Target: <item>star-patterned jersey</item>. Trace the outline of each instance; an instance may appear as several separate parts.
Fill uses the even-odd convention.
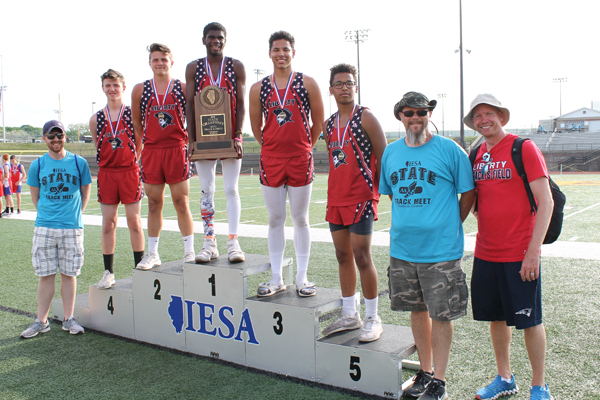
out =
[[[230,95],[231,113],[232,125],[231,129],[232,139],[233,139],[235,131],[237,114],[236,116],[237,98],[237,78],[233,64],[233,58],[229,57],[225,57],[224,69],[220,85],[221,88]],[[206,68],[206,58],[202,58],[197,60],[195,80],[195,93],[199,93],[206,86],[211,85],[211,81]]]
[[[144,129],[143,142],[144,146],[165,148],[181,146],[186,144],[188,140],[188,134],[184,126],[186,100],[182,88],[180,80],[173,80],[173,88],[171,92],[163,96],[159,95],[161,101],[163,105],[159,106],[153,90],[152,80],[148,80],[144,82],[143,92],[140,103],[140,109],[142,113]]]
[[[371,200],[379,201],[378,183],[375,178],[376,166],[376,161],[371,141],[362,126],[362,114],[366,107],[358,106],[357,110],[351,118],[345,138],[341,144],[344,126],[339,129],[343,131],[338,133],[338,128],[336,122],[337,112],[328,119],[325,137],[328,145],[329,161],[328,196],[327,205],[342,206],[355,204]]]
[[[10,181],[12,182],[16,182],[23,177],[23,168],[22,164],[18,163],[19,164],[10,164]]]
[[[136,144],[132,119],[131,107],[127,106],[123,109],[123,114],[120,120],[112,122],[113,126],[111,131],[110,123],[105,114],[105,107],[96,113],[97,129],[97,142],[96,140],[97,151],[96,162],[100,168],[128,168],[137,165],[137,161]],[[113,137],[113,130],[115,134]]]
[[[312,146],[310,123],[309,119],[310,109],[308,92],[304,86],[302,73],[296,72],[287,97],[284,101],[285,89],[279,90],[279,94],[282,99],[285,103],[283,109],[279,106],[279,101],[274,91],[275,89],[271,82],[271,76],[265,77],[262,81],[260,95],[264,124],[261,136],[262,145],[261,154],[271,157],[284,158],[297,156],[311,152]]]

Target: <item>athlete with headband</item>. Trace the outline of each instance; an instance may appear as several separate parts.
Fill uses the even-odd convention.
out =
[[[185,95],[186,85],[179,80],[171,78],[170,70],[174,62],[170,49],[164,45],[155,43],[148,46],[150,65],[154,75],[152,79],[136,85],[132,93],[132,110],[135,133],[138,138],[143,137],[144,148],[141,153],[141,175],[148,200],[148,252],[137,266],[138,269],[147,270],[162,264],[158,252],[159,235],[162,228],[162,212],[164,201],[165,184],[169,185],[173,204],[176,210],[178,222],[185,246],[184,262],[194,262],[195,257],[194,246],[193,222],[189,207],[189,181],[192,171],[188,155],[188,134],[184,127],[186,100]]]
[[[299,72],[293,71],[292,62],[295,55],[293,36],[286,31],[279,31],[271,35],[269,42],[269,55],[274,65],[274,73],[253,85],[250,92],[250,116],[253,134],[261,145],[260,166],[260,179],[264,200],[269,216],[269,228],[268,239],[272,276],[271,281],[259,284],[258,296],[269,296],[286,289],[282,277],[282,266],[285,243],[286,198],[289,194],[290,213],[294,227],[294,240],[297,267],[296,290],[300,296],[314,296],[316,292],[315,284],[308,281],[307,272],[310,250],[310,236],[308,210],[314,176],[314,164],[312,150],[322,130],[323,113],[323,105],[319,88],[315,80]]]
[[[90,118],[89,124],[92,137],[97,149],[96,161],[99,167],[97,183],[98,189],[97,194],[103,217],[103,223],[101,241],[105,270],[102,278],[98,284],[99,289],[109,289],[115,282],[113,266],[119,202],[124,204],[134,258],[134,268],[143,258],[145,241],[141,221],[141,201],[144,195],[138,164],[138,158],[141,148],[141,141],[136,141],[133,128],[131,107],[124,105],[122,97],[126,89],[124,75],[114,70],[110,69],[101,75],[102,89],[107,98],[107,105]]]
[[[187,104],[187,125],[188,131],[192,136],[196,133],[194,96],[208,86],[214,85],[229,93],[234,144],[239,157],[221,159],[225,193],[227,200],[227,212],[229,227],[229,236],[227,244],[228,258],[230,262],[240,262],[246,259],[240,247],[237,236],[241,210],[241,204],[238,189],[238,183],[242,160],[242,130],[245,113],[245,69],[241,62],[230,57],[225,57],[223,52],[226,42],[226,30],[223,25],[213,22],[204,27],[202,43],[206,46],[207,56],[189,63],[186,70]],[[207,262],[219,256],[214,229],[214,221],[215,209],[214,203],[216,160],[196,160],[196,167],[200,181],[201,189],[201,211],[204,229],[204,241],[202,249],[195,257],[196,262]]]

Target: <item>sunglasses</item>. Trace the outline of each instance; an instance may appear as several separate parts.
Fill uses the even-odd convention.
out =
[[[58,138],[59,140],[63,139],[64,134],[62,133],[49,133],[44,136],[48,139],[51,140]]]
[[[415,112],[415,111],[409,110],[411,111],[406,111],[402,112],[402,110],[400,113],[404,114],[405,117],[409,118],[413,116],[414,116],[415,113],[420,117],[422,117],[426,116],[429,112],[428,110],[419,110]]]
[[[342,89],[342,88],[344,85],[349,89],[355,88],[356,84],[354,81],[350,81],[344,82],[338,81],[334,83],[333,84],[332,86],[337,89]]]

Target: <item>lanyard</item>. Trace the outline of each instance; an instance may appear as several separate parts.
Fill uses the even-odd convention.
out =
[[[279,102],[280,108],[283,109],[284,107],[288,92],[291,85],[292,79],[294,72],[292,71],[288,79],[288,84],[287,82],[286,88],[283,99],[283,102],[279,94],[279,90],[276,83],[275,78],[273,73],[272,77],[272,80],[276,95]]]
[[[343,144],[345,140],[346,134],[349,127],[349,124],[354,114],[355,108],[356,110],[356,104],[353,108],[352,112],[349,117],[345,127],[343,133],[341,141],[340,140],[340,131],[339,116],[339,112],[338,110],[337,117],[337,128],[338,144],[340,148],[343,148]]]
[[[107,105],[105,109],[107,116],[108,116],[109,124],[112,134],[113,137],[116,137],[116,131],[118,128],[118,126],[122,116],[124,108],[124,105],[122,105],[117,119],[117,123],[115,128],[113,129],[112,121],[111,117],[110,112]]]
[[[214,86],[220,87],[223,70],[224,63],[225,61],[225,57],[223,57],[216,80],[214,79],[213,78],[213,74],[210,65],[207,58],[205,59],[205,63],[206,69],[210,79],[211,85],[216,85]]]
[[[162,110],[162,107],[166,101],[166,98],[169,92],[170,87],[172,82],[172,79],[170,79],[168,86],[167,86],[163,100],[163,104],[161,106],[160,100],[156,87],[154,79],[152,79],[153,90],[158,104],[161,108]]]

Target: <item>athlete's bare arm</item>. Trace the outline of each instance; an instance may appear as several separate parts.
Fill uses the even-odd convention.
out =
[[[328,147],[329,145],[329,141],[327,135],[327,134],[325,131],[327,127],[328,123],[328,122],[331,117],[328,117],[323,123],[322,127],[323,133],[323,137]]]
[[[97,119],[96,114],[93,114],[90,119],[89,123],[90,133],[92,137],[93,141],[93,142],[97,147],[97,139],[98,141],[97,132]]]
[[[252,132],[258,143],[262,146],[261,137],[262,130],[263,124],[263,119],[262,108],[260,98],[260,91],[262,82],[258,81],[251,87],[249,95],[249,112],[251,124]]]
[[[311,123],[312,121],[311,134],[312,146],[314,147],[322,131],[323,126],[321,122],[324,117],[324,108],[321,93],[317,83],[314,79],[308,76],[304,75],[304,85],[308,92],[311,115]]]
[[[143,135],[143,117],[140,108],[141,97],[143,93],[143,83],[139,83],[133,88],[132,95],[132,101],[131,105],[132,113],[132,121],[134,128],[134,133],[136,140],[136,146],[139,152],[141,152]],[[138,152],[138,157],[140,155]]]
[[[242,132],[238,136],[243,137],[243,125],[245,117],[245,103],[246,81],[246,75],[244,65],[238,60],[233,59],[233,66],[237,79],[236,111],[236,121],[235,132]],[[242,147],[241,142],[235,141],[234,145],[241,159],[242,154]]]
[[[376,160],[376,171],[375,178],[377,182],[380,176],[381,168],[381,162],[384,151],[387,145],[387,141],[381,125],[370,110],[365,109],[362,114],[362,125],[373,146],[373,150]]]
[[[27,175],[26,170],[23,164],[20,164],[22,175],[21,179],[18,182],[18,183],[20,186],[25,179],[26,182]]]
[[[194,100],[195,94],[195,76],[196,70],[197,60],[194,60],[187,65],[186,70],[186,115],[187,129],[190,140],[196,142],[195,114],[195,105]],[[189,153],[191,157],[191,150]]]

